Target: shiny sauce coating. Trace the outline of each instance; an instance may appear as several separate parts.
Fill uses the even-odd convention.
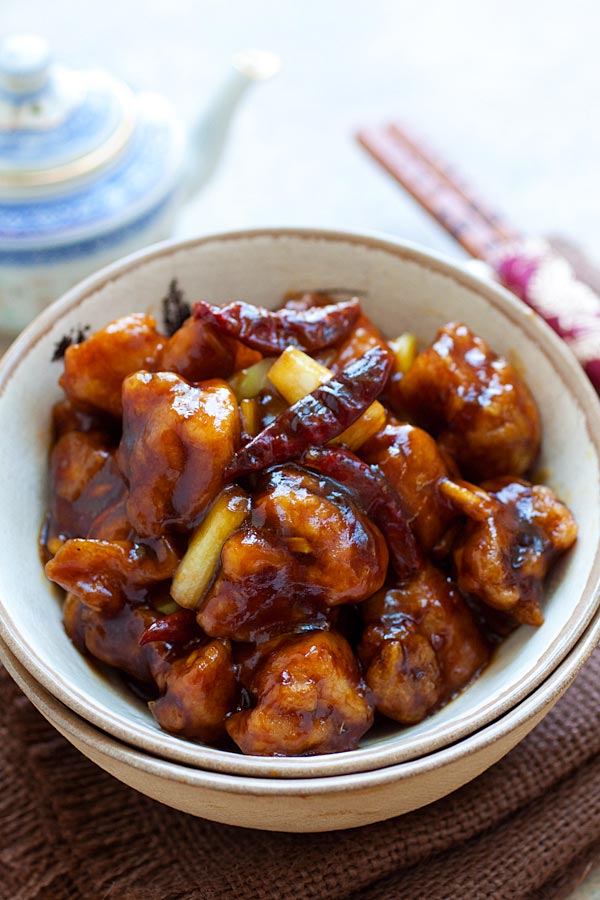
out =
[[[354,749],[379,717],[408,726],[435,712],[469,685],[485,667],[492,653],[494,622],[503,633],[522,623],[543,624],[543,582],[555,559],[573,545],[578,529],[570,512],[549,488],[525,480],[538,454],[542,431],[535,401],[521,376],[463,323],[448,323],[407,367],[355,298],[299,291],[288,296],[284,309],[276,314],[237,302],[220,309],[204,302],[172,335],[162,335],[152,317],[136,313],[114,322],[66,350],[61,384],[66,396],[54,409],[54,440],[50,457],[50,500],[42,547],[48,577],[65,590],[64,629],[80,652],[120,671],[150,699],[149,707],[160,727],[178,736],[259,755],[309,755]],[[305,398],[290,406],[268,378],[269,365],[290,342],[331,370],[331,382],[307,385]],[[360,423],[361,440],[350,448],[329,445],[329,439]],[[370,426],[365,415],[376,397],[384,406],[383,422]],[[241,403],[255,425],[254,435],[246,433]]]

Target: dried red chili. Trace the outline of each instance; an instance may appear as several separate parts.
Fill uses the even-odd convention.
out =
[[[272,311],[242,302],[234,302],[221,308],[200,300],[194,304],[193,313],[196,318],[208,320],[227,335],[266,355],[278,354],[290,345],[309,353],[331,346],[347,336],[360,315],[360,302],[355,298],[350,300],[321,307],[312,307],[303,311],[285,308],[277,311]]]
[[[422,562],[415,538],[401,498],[393,486],[376,466],[370,466],[345,448],[309,448],[299,460],[302,465],[316,470],[336,481],[351,491],[355,495],[367,514],[383,533],[388,545],[391,561],[398,576],[404,578],[421,567]]]
[[[382,348],[374,347],[332,379],[301,399],[278,415],[273,422],[237,453],[225,471],[225,478],[232,480],[252,472],[259,471],[272,465],[283,463],[298,458],[308,447],[323,445],[340,434],[362,415],[384,388],[390,372],[391,360]]]

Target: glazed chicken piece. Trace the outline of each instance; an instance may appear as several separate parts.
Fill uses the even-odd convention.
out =
[[[362,357],[370,349],[376,346],[381,348],[393,359],[392,351],[380,332],[367,316],[361,313],[351,333],[338,349],[329,367],[335,373],[339,373],[352,362]]]
[[[118,417],[122,413],[121,390],[123,380],[129,375],[140,370],[154,370],[167,338],[157,332],[155,320],[148,315],[135,314],[114,321],[82,342],[67,348],[64,359],[64,371],[60,383],[68,397],[74,404],[97,409]]]
[[[190,316],[183,324],[168,340],[162,354],[161,363],[161,370],[175,372],[190,382],[197,382],[212,378],[227,378],[234,372],[238,342],[222,334],[209,323]]]
[[[138,535],[146,537],[159,536],[169,529],[185,530],[195,526],[222,486],[224,469],[232,458],[240,440],[240,421],[237,403],[233,392],[225,382],[215,380],[192,386],[174,373],[162,372],[154,374],[139,372],[126,378],[123,385],[123,435],[118,453],[119,463],[129,486],[127,516]]]
[[[272,652],[268,652],[245,686],[255,704],[253,708],[236,713],[227,720],[227,731],[244,753],[266,756],[279,755],[309,755],[354,749],[373,721],[373,708],[368,699],[356,660],[348,643],[337,633],[315,631],[291,636],[277,642]]]
[[[45,570],[49,579],[55,582],[68,592],[75,594],[85,605],[108,616],[115,616],[127,602],[143,603],[148,595],[148,589],[172,577],[179,562],[179,556],[169,539],[161,538],[144,544],[127,541],[112,541],[77,539],[67,540],[47,564]]]
[[[120,424],[108,414],[96,410],[80,408],[65,399],[54,404],[52,411],[52,422],[55,440],[56,442],[65,434],[72,431],[85,432],[95,431],[103,433],[109,443],[118,443],[120,436]]]
[[[400,495],[414,531],[422,547],[428,551],[432,550],[442,537],[456,515],[438,490],[439,480],[448,477],[448,469],[435,441],[427,432],[409,424],[401,423],[391,417],[384,428],[365,443],[358,452],[367,463],[378,466]]]
[[[142,684],[157,686],[161,696],[149,704],[154,717],[165,730],[190,738],[215,743],[225,735],[225,718],[235,707],[237,685],[230,644],[222,640],[207,641],[198,630],[198,636],[186,648],[159,641],[143,643],[141,639],[148,627],[162,618],[156,610],[147,605],[133,606],[126,603],[115,616],[107,616],[83,603],[70,592],[65,601],[63,612],[66,633],[81,652],[87,652],[97,659],[117,668]]]
[[[543,580],[554,560],[572,546],[577,537],[577,526],[569,510],[547,486],[533,485],[519,479],[506,477],[486,483],[481,488],[465,483],[443,482],[440,487],[457,511],[466,515],[468,519],[454,552],[459,587],[466,593],[473,595],[491,607],[511,615],[517,622],[537,626],[543,623],[541,605]]]
[[[230,642],[226,640],[216,639],[195,647],[171,664],[163,679],[163,695],[148,705],[159,725],[167,731],[189,738],[214,743],[225,737],[225,720],[235,707],[237,688],[237,683]]]
[[[228,378],[234,370],[235,356],[235,348],[232,340],[218,332],[216,328],[209,323],[190,317],[181,326],[167,341],[161,357],[161,370],[174,372],[190,382],[196,382],[214,378]]]
[[[476,481],[508,474],[521,475],[529,469],[539,452],[541,430],[539,414],[534,400],[525,382],[507,361],[493,353],[484,341],[476,336],[465,325],[451,323],[440,329],[432,345],[420,353],[399,385],[404,404],[415,421],[436,436],[440,447],[454,458],[463,474]]]
[[[81,652],[87,652],[100,661],[116,667],[140,683],[151,685],[156,681],[164,682],[164,675],[169,667],[168,657],[170,650],[169,646],[163,643],[140,644],[140,639],[150,624],[159,617],[159,612],[146,605],[134,606],[124,605],[116,616],[106,616],[82,602],[74,593],[68,593],[63,608],[64,627],[69,637]]]
[[[254,641],[265,636],[293,630],[299,624],[326,627],[331,618],[328,608],[341,604],[362,602],[382,585],[388,565],[388,550],[382,535],[345,491],[328,478],[312,474],[295,465],[274,467],[264,475],[254,493],[250,516],[246,523],[225,542],[221,555],[221,569],[198,612],[198,623],[208,635],[228,637],[238,641]]]
[[[126,487],[116,462],[114,452],[104,434],[92,431],[85,433],[69,431],[58,440],[52,451],[50,469],[51,501],[46,543],[49,552],[54,554],[63,541],[72,537],[87,537],[96,519],[108,509],[124,499]]]
[[[244,753],[263,755],[312,755],[353,749],[372,724],[376,710],[403,724],[416,724],[468,685],[489,661],[488,615],[507,623],[541,624],[541,584],[553,560],[576,540],[577,527],[570,513],[548,488],[521,481],[540,449],[540,420],[533,398],[517,372],[463,325],[446,324],[430,347],[416,356],[415,338],[406,334],[390,345],[353,300],[342,305],[345,318],[334,321],[317,310],[312,317],[260,313],[239,302],[221,310],[203,302],[170,338],[159,335],[153,318],[140,314],[119,319],[66,352],[62,382],[67,398],[52,411],[56,442],[51,457],[51,505],[47,531],[48,577],[65,589],[64,627],[77,647],[148,688],[153,716],[163,729],[186,738],[218,744],[230,736]],[[381,402],[423,427],[396,421],[377,403],[382,415],[356,456],[334,447],[313,448],[285,465],[234,469],[233,461],[242,441],[240,410],[232,387],[222,380],[285,348],[289,333],[314,349],[313,357],[337,374],[375,346],[394,362]],[[267,384],[257,396],[245,393],[244,428],[254,437],[287,407],[283,397]],[[388,536],[395,508],[414,530],[414,565],[389,569],[389,549],[407,542]],[[287,295],[284,307],[297,312],[335,304],[337,297],[318,292]],[[421,556],[421,547],[430,558],[453,553],[457,583]],[[480,483],[481,488],[460,480],[460,471]],[[238,486],[234,473],[251,472]],[[243,332],[249,346],[235,338]]]
[[[365,669],[365,680],[374,697],[377,710],[403,724],[417,724],[437,707],[466,686],[488,661],[490,651],[470,611],[453,583],[440,570],[429,564],[425,569],[411,578],[378,592],[361,606],[366,626],[359,649],[359,655]]]
[[[135,540],[136,536],[127,516],[126,504],[128,492],[125,488],[123,493],[112,505],[108,506],[95,517],[88,530],[86,537],[91,540],[114,542],[130,542]]]
[[[322,591],[304,582],[303,552],[294,550],[293,544],[289,547],[275,536],[262,536],[250,527],[243,527],[233,534],[224,544],[221,555],[221,570],[201,605],[197,615],[198,623],[207,634],[225,636],[237,641],[255,641],[271,635],[289,631],[304,624],[326,629],[333,616],[321,598]]]

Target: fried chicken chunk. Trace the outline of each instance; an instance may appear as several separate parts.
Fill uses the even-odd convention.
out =
[[[185,530],[195,526],[208,505],[213,501],[222,486],[223,472],[238,445],[240,434],[239,412],[234,394],[225,382],[215,380],[192,386],[174,373],[162,372],[157,373],[138,372],[125,379],[123,386],[123,435],[118,453],[118,460],[129,486],[127,516],[138,535],[146,537],[158,537],[169,529]]]
[[[475,481],[508,474],[521,475],[529,469],[538,454],[541,434],[540,418],[535,402],[525,382],[507,361],[493,353],[484,341],[473,334],[465,325],[450,323],[441,328],[431,346],[420,353],[400,383],[402,398],[408,411],[417,423],[436,435],[439,445],[456,460],[463,474]]]
[[[65,399],[56,403],[52,408],[52,425],[56,441],[65,434],[71,431],[85,432],[96,431],[103,432],[108,440],[114,432],[117,442],[120,431],[120,423],[108,414],[91,408],[84,408],[74,405],[69,400]]]
[[[52,554],[64,540],[74,537],[87,537],[100,516],[106,514],[107,510],[123,501],[126,493],[126,486],[116,462],[114,450],[103,433],[93,431],[87,432],[69,431],[59,438],[52,451],[50,465],[51,502],[47,538],[47,547]]]
[[[274,467],[264,476],[254,494],[250,516],[246,524],[227,539],[221,552],[221,570],[198,613],[198,622],[207,634],[223,636],[240,641],[253,641],[265,636],[290,631],[300,623],[326,628],[330,617],[327,607],[362,602],[382,585],[388,565],[388,552],[383,536],[343,489],[330,479],[312,474],[296,465]]]
[[[116,615],[127,601],[144,602],[149,588],[172,577],[179,562],[179,557],[169,539],[163,538],[144,545],[128,541],[112,541],[77,539],[68,539],[46,565],[46,575],[65,590],[76,595],[86,605],[107,615]]]
[[[350,334],[337,350],[330,367],[334,373],[339,373],[354,361],[360,358],[372,347],[378,347],[393,359],[392,351],[380,332],[367,316],[361,313]]]
[[[151,370],[155,368],[166,339],[157,332],[155,320],[147,315],[135,314],[114,321],[82,342],[67,348],[64,359],[64,372],[59,382],[73,403],[100,410],[119,417],[122,411],[121,396],[121,385],[127,376],[139,370]]]
[[[338,633],[314,631],[280,640],[255,671],[246,687],[255,703],[254,708],[233,714],[227,721],[227,731],[244,753],[266,756],[312,755],[354,749],[373,721],[373,708],[367,697],[356,660],[348,643]]]
[[[216,639],[193,648],[186,656],[175,660],[169,668],[164,678],[164,692],[159,699],[148,704],[158,724],[167,731],[189,738],[215,743],[225,736],[225,719],[235,707],[237,685],[230,644],[227,640]]]
[[[148,627],[160,618],[157,611],[146,605],[132,606],[126,603],[116,615],[108,616],[86,605],[74,593],[69,593],[65,601],[63,613],[66,632],[79,650],[117,668],[142,684],[158,686],[161,696],[149,706],[158,723],[166,730],[189,738],[215,742],[225,736],[225,718],[234,709],[237,687],[230,643],[222,640],[209,641],[194,639],[193,645],[181,648],[159,641],[141,643],[142,636]]]
[[[212,378],[227,378],[234,372],[237,342],[220,333],[216,327],[205,321],[190,316],[168,341],[161,357],[161,370],[174,372],[191,382],[197,382]]]
[[[434,439],[425,431],[409,424],[402,424],[390,418],[386,426],[363,445],[359,452],[366,463],[378,465],[400,496],[414,531],[422,547],[430,551],[442,537],[455,515],[438,490],[439,480],[448,476],[448,469]]]
[[[471,681],[489,659],[489,649],[470,611],[453,583],[433,565],[428,565],[423,571],[391,588],[381,590],[361,606],[366,626],[358,652],[365,668],[365,680],[375,699],[377,709],[388,717],[405,724],[415,724]]]
[[[542,485],[532,485],[520,479],[507,477],[486,483],[480,488],[464,483],[445,482],[440,486],[447,498],[468,519],[454,552],[459,587],[466,593],[472,594],[491,607],[511,615],[517,622],[537,626],[543,623],[541,605],[543,580],[554,560],[572,546],[577,537],[577,526],[568,508],[558,500],[550,488]]]
[[[169,666],[167,659],[169,650],[166,644],[157,642],[141,645],[140,640],[145,631],[160,615],[147,605],[131,606],[126,603],[115,616],[107,616],[88,606],[72,593],[68,593],[63,608],[64,625],[68,635],[81,652],[87,652],[100,661],[116,667],[140,683],[151,684],[160,679]]]

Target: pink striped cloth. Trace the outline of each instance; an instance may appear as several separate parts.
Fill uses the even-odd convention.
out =
[[[547,241],[531,240],[508,245],[495,253],[491,263],[500,281],[538,313],[569,346],[585,370],[597,391],[600,391],[600,296],[589,283],[582,281],[563,252],[557,252]]]

